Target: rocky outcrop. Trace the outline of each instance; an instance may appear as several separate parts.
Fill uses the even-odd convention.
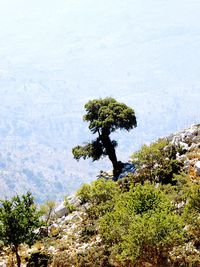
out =
[[[103,178],[107,180],[111,180],[109,179],[116,180],[121,179],[126,176],[130,173],[135,173],[136,169],[135,165],[131,163],[127,162],[126,163],[122,163],[123,167],[121,172],[119,176],[118,177],[114,177],[112,171],[106,171],[108,172],[102,171],[101,171],[99,175],[98,174],[97,179]]]
[[[189,128],[177,133],[170,135],[167,139],[173,144],[177,146],[180,146],[187,151],[190,151],[196,148],[200,148],[200,124],[196,125],[193,125]]]
[[[75,208],[79,207],[81,203],[80,199],[74,195],[72,195],[65,199],[67,200],[62,202],[56,207],[55,212],[55,216],[58,218],[60,218],[64,216],[67,216],[71,211],[69,206],[67,206],[66,202],[70,205],[71,205]]]
[[[200,176],[200,160],[198,160],[195,164],[194,166],[196,175],[199,176]]]
[[[174,145],[181,148],[182,152],[177,154],[177,159],[181,161],[184,167],[184,171],[194,180],[198,179],[199,181],[200,175],[200,124],[196,125],[193,125],[189,128],[177,133],[170,135],[167,139]]]

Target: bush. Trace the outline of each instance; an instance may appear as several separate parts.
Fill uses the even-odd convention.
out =
[[[42,252],[36,252],[32,254],[28,261],[27,266],[28,267],[47,267],[48,265],[48,263],[51,258],[51,257],[48,253]]]
[[[169,184],[167,183],[176,184],[173,178],[174,174],[178,174],[181,170],[181,166],[176,157],[177,152],[181,152],[181,148],[175,146],[170,144],[167,140],[164,139],[148,145],[143,145],[140,151],[137,152],[132,155],[132,162],[136,165],[137,171],[137,175],[136,180],[140,180],[141,184],[148,180],[152,183],[156,183]]]
[[[70,213],[76,210],[76,209],[75,205],[71,204],[69,200],[67,200],[69,199],[65,197],[64,202],[64,206],[68,209],[69,213]]]
[[[187,224],[188,231],[190,235],[190,239],[191,237],[194,241],[196,245],[196,247],[200,248],[200,204],[200,184],[195,184],[197,185],[193,185],[188,193],[188,200],[184,210],[184,217]]]
[[[92,189],[91,185],[87,184],[83,184],[77,192],[77,195],[80,199],[82,204],[84,204],[90,201],[91,195],[90,197],[91,193],[91,187]]]
[[[93,219],[97,219],[110,210],[112,210],[114,199],[120,194],[120,190],[118,185],[114,182],[110,180],[100,179],[98,180],[93,182],[89,185],[84,185],[81,187],[77,193],[78,197],[80,198],[82,202],[86,202],[89,204],[89,208],[87,209],[87,213],[90,218]]]
[[[62,252],[56,254],[53,258],[52,267],[69,267],[74,266],[72,265],[78,266],[74,264],[76,264],[76,261],[73,260],[73,256],[72,253],[70,253],[66,251],[62,251]]]
[[[94,266],[103,267],[109,267],[113,266],[109,263],[108,258],[108,253],[102,245],[97,245],[99,246],[94,246],[89,248],[84,251],[76,252],[78,253],[73,253],[69,251],[64,251],[59,253],[54,256],[52,267],[70,267],[74,266],[83,267],[96,267]]]
[[[132,189],[130,192],[124,193],[122,198],[118,198],[114,206],[114,209],[103,216],[100,220],[100,233],[105,244],[109,246],[111,253],[111,259],[114,265],[118,262],[122,266],[132,266],[135,264],[139,264],[136,266],[141,266],[141,262],[147,261],[154,265],[158,264],[160,262],[167,264],[169,252],[173,246],[182,242],[184,233],[183,228],[183,224],[180,217],[173,212],[174,208],[163,192],[148,183],[143,186],[139,185]]]
[[[101,267],[109,267],[113,266],[109,263],[109,254],[105,247],[101,245],[97,245],[99,246],[93,246],[81,253],[78,253],[77,256],[78,266],[83,267],[92,267],[96,266]]]

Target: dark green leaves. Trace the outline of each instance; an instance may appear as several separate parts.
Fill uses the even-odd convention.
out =
[[[7,200],[1,201],[0,208],[0,239],[7,245],[18,247],[19,244],[24,243],[28,244],[32,244],[35,238],[34,230],[40,225],[39,220],[39,214],[36,209],[31,193],[28,192],[27,194],[22,196],[23,197],[17,196],[13,197],[11,200]]]
[[[85,106],[86,112],[87,112],[85,116],[84,115],[84,120],[89,122],[89,129],[94,133],[100,131],[100,132],[104,129],[108,131],[110,133],[118,129],[124,129],[128,131],[133,128],[137,126],[136,118],[135,115],[134,110],[126,106],[125,104],[117,102],[114,98],[106,98],[104,99],[97,99],[89,101]]]

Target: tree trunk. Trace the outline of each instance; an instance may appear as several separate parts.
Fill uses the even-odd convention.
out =
[[[122,163],[117,160],[117,158],[115,148],[109,136],[110,135],[106,133],[102,133],[102,135],[100,137],[104,147],[105,147],[106,151],[107,154],[109,158],[112,163],[113,167],[113,172],[114,180],[117,180],[117,178],[121,172],[122,170]]]
[[[21,265],[21,261],[20,257],[18,253],[18,248],[19,247],[15,246],[15,253],[17,261],[17,266],[20,267]]]

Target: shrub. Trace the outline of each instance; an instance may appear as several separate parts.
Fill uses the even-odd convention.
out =
[[[109,254],[105,247],[101,245],[98,245],[91,247],[81,253],[78,253],[77,256],[78,266],[83,267],[92,267],[96,266],[101,267],[109,267],[114,266],[109,263]]]
[[[51,258],[50,254],[43,252],[34,252],[36,253],[32,253],[28,261],[27,266],[28,267],[47,267],[48,265],[48,263]]]
[[[67,200],[69,199],[65,197],[64,201],[64,205],[68,210],[70,213],[76,210],[76,209],[75,205],[71,204],[69,200]]]
[[[181,170],[181,166],[180,161],[176,160],[176,156],[177,152],[181,152],[181,149],[169,143],[167,140],[163,139],[149,145],[143,145],[140,151],[137,152],[132,155],[132,162],[136,165],[137,169],[137,175],[136,180],[140,180],[141,183],[144,183],[144,181],[148,180],[152,183],[156,183],[169,184],[167,183],[175,184],[175,181],[173,179],[174,174],[178,174]]]
[[[72,265],[78,266],[74,264],[76,264],[77,263],[73,260],[73,256],[72,253],[70,253],[66,251],[62,251],[62,252],[56,254],[53,258],[52,267],[69,267],[74,266]]]
[[[85,201],[89,204],[89,208],[87,210],[88,216],[92,219],[97,219],[107,212],[107,211],[112,210],[114,199],[120,194],[120,190],[118,185],[114,182],[110,180],[100,179],[99,180],[92,182],[91,185],[83,185],[77,193],[78,197],[80,198],[82,202],[86,202]]]
[[[26,192],[28,193],[21,196],[14,196],[11,200],[7,200],[0,201],[0,239],[5,245],[9,245],[15,253],[17,261],[17,266],[20,267],[21,265],[21,259],[19,253],[19,247],[21,243],[30,245],[34,243],[34,242],[38,237],[35,231],[41,224],[39,220],[40,213],[38,212],[34,203],[34,199],[30,192]]]
[[[91,195],[90,197],[91,191],[91,185],[87,184],[83,184],[77,192],[77,195],[80,199],[82,204],[84,204],[88,202],[89,202]]]
[[[147,261],[155,265],[159,262],[166,263],[167,267],[167,259],[169,255],[169,252],[173,246],[182,242],[184,233],[183,228],[183,224],[180,217],[173,212],[174,207],[166,197],[160,190],[149,184],[145,184],[144,186],[139,185],[132,189],[130,192],[124,193],[122,198],[118,198],[114,206],[114,209],[103,216],[100,220],[100,232],[104,243],[109,246],[111,253],[111,259],[114,264],[119,263],[123,266],[132,266],[137,263],[140,267],[141,262]]]
[[[200,204],[200,184],[195,184],[197,185],[193,185],[188,193],[188,200],[184,210],[184,217],[187,224],[187,228],[191,238],[193,239],[196,245],[196,247],[200,248]]]

